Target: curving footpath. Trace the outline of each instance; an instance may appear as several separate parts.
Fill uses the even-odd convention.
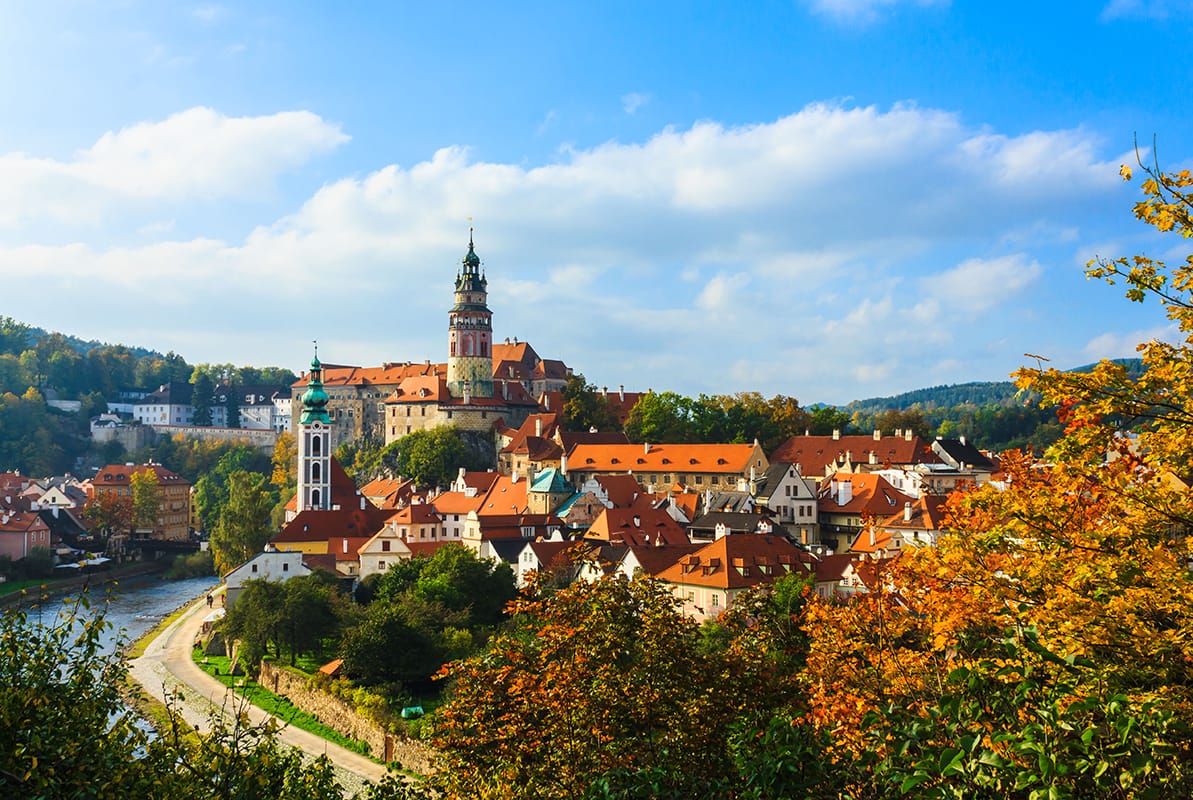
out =
[[[188,724],[202,731],[208,730],[211,713],[215,711],[232,721],[236,712],[245,713],[253,724],[261,724],[272,718],[280,728],[278,736],[281,741],[313,757],[325,755],[336,768],[337,777],[346,790],[360,789],[361,779],[378,782],[387,772],[386,767],[350,750],[303,730],[287,726],[285,722],[248,703],[198,667],[192,660],[192,646],[208,609],[203,596],[190,605],[182,615],[163,631],[146,647],[143,655],[129,661],[129,674],[147,693],[165,703],[169,694],[174,706]]]

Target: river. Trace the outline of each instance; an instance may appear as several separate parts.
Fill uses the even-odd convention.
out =
[[[106,650],[134,641],[175,610],[218,585],[218,579],[213,576],[172,581],[155,576],[146,576],[123,581],[117,586],[99,584],[89,590],[89,599],[92,609],[105,609],[106,620],[112,626],[105,632]],[[27,608],[30,618],[42,620],[46,624],[52,624],[59,614],[78,597],[76,593],[52,598],[35,608]]]

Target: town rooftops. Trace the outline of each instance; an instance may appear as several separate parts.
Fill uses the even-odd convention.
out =
[[[807,435],[791,437],[770,455],[770,461],[796,464],[802,475],[817,477],[825,474],[826,467],[848,461],[855,464],[872,462],[879,465],[910,465],[940,461],[929,444],[909,431],[900,431],[894,436],[884,436],[877,430],[871,435]]]
[[[771,582],[790,573],[805,575],[814,571],[814,557],[800,550],[782,537],[751,534],[729,534],[684,557],[658,575],[659,579],[675,585],[694,585],[725,589],[743,589]]]
[[[191,485],[184,478],[156,463],[151,462],[143,465],[127,464],[113,464],[103,467],[92,480],[92,486],[130,486],[132,475],[151,471],[157,479],[159,486],[169,486],[174,485],[187,486]]]

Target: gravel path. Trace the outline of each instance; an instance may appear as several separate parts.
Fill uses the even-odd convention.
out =
[[[195,665],[191,657],[192,646],[207,610],[205,598],[198,598],[182,615],[156,637],[145,649],[143,655],[129,661],[129,674],[148,694],[162,702],[171,694],[174,707],[186,723],[203,731],[208,730],[212,713],[217,712],[230,721],[238,711],[246,713],[252,724],[259,725],[272,718],[280,728],[279,739],[312,757],[326,755],[335,768],[337,778],[348,796],[362,788],[365,781],[377,781],[388,772],[385,767],[363,756],[305,731],[287,726],[284,722],[253,706]]]

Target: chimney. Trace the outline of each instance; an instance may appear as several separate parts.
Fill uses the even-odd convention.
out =
[[[561,462],[560,471],[566,479],[567,473],[567,458],[566,454],[561,456]]]
[[[830,483],[830,495],[833,499],[837,499],[839,495],[839,484],[838,480],[834,477]]]
[[[643,444],[644,450],[644,454],[649,454],[650,452],[650,446],[649,442],[644,442]]]
[[[535,423],[535,437],[542,437],[542,420],[541,416],[536,418]]]
[[[641,517],[636,514],[632,518],[633,528],[641,528]]]
[[[347,538],[344,538],[342,544],[342,552],[347,555],[348,552],[348,542]]]
[[[366,499],[363,495],[360,500],[360,510],[364,511],[366,507],[366,503],[367,501]]]
[[[869,542],[871,547],[876,547],[876,535],[875,530],[872,525],[869,529]]]
[[[608,387],[602,387],[601,392],[603,397],[607,398],[608,394]]]
[[[843,506],[849,503],[852,499],[852,482],[849,480],[839,482],[838,504]]]
[[[834,429],[832,435],[833,440],[835,441],[840,439],[841,433],[840,429]]]
[[[624,392],[624,385],[619,385],[619,400],[623,403],[625,399]]]
[[[909,428],[905,430],[904,435],[905,440],[910,442],[913,438],[913,430]]]
[[[962,446],[966,446],[966,437],[964,436],[959,436],[959,441]]]
[[[846,462],[852,465],[853,462],[851,450],[847,450],[846,453]]]
[[[877,464],[876,452],[872,449],[869,453],[869,457],[868,461],[872,466]]]
[[[876,442],[881,440],[881,431],[876,428],[873,432],[873,438]]]
[[[912,518],[912,502],[904,502],[904,512],[903,516],[904,522],[910,522]]]
[[[750,477],[749,479],[752,484],[756,481],[756,468],[752,465],[750,468]]]
[[[519,479],[520,475],[518,470],[513,470],[511,474],[511,483],[517,483]]]

